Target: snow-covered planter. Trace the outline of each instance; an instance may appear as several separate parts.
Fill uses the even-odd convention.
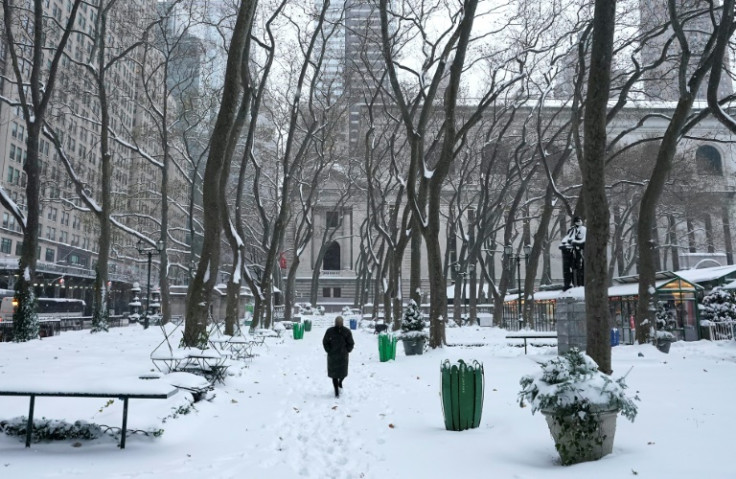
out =
[[[656,313],[656,317],[655,317],[657,329],[654,333],[654,342],[658,350],[664,353],[668,353],[672,342],[677,342],[677,337],[674,333],[677,326],[674,312],[666,309],[664,305],[660,305]]]
[[[411,300],[404,311],[401,326],[402,332],[400,336],[403,344],[406,355],[419,355],[423,353],[425,343],[428,335],[424,332],[425,325],[418,307],[415,301]]]
[[[625,395],[625,376],[615,380],[600,371],[595,361],[574,347],[569,352],[541,364],[542,372],[521,377],[520,406],[530,403],[532,414],[540,410],[545,417],[563,465],[596,460],[612,452],[616,417],[619,412],[632,422],[638,411],[633,399]]]

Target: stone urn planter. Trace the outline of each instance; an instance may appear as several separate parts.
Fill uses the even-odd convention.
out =
[[[666,339],[657,339],[655,344],[657,349],[661,352],[668,354],[670,350],[671,343],[675,341],[674,340]]]
[[[402,338],[403,348],[404,346],[405,355],[409,356],[412,355],[419,355],[423,354],[424,346],[426,341],[426,337],[411,337],[407,338]]]
[[[539,410],[545,417],[563,465],[596,460],[612,452],[618,412],[632,422],[638,412],[635,403],[625,393],[625,377],[614,379],[600,371],[595,361],[575,347],[564,355],[541,363],[542,373],[521,377],[520,406],[530,403],[532,414]]]
[[[615,433],[618,410],[591,412],[584,419],[577,415],[567,415],[563,416],[550,411],[542,411],[547,423],[556,448],[564,465],[597,460],[612,452]]]

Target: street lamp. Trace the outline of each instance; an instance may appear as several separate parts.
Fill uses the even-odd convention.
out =
[[[510,243],[504,246],[504,255],[513,260],[516,259],[517,271],[517,279],[518,301],[518,307],[519,321],[523,321],[522,308],[522,293],[520,275],[520,262],[522,255],[513,253],[513,247]],[[525,265],[527,261],[532,249],[531,245],[527,244],[523,246],[525,263]]]
[[[463,314],[467,319],[467,307],[466,296],[467,280],[467,276],[473,272],[475,268],[474,264],[468,264],[465,271],[461,271],[461,266],[457,261],[454,266],[457,275],[461,276],[463,282],[461,290],[461,300],[463,303]]]
[[[161,254],[164,248],[162,239],[157,242],[154,248],[145,248],[141,238],[137,243],[137,249],[139,254],[148,256],[147,285],[147,291],[146,308],[144,312],[144,330],[149,327],[149,313],[151,290],[151,273],[152,255],[156,254],[157,255]]]

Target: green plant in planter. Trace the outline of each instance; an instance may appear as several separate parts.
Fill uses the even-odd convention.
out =
[[[522,388],[519,394],[520,404],[523,408],[529,402],[533,414],[539,410],[545,415],[563,466],[585,461],[596,460],[611,452],[615,430],[615,419],[618,412],[631,421],[636,417],[637,409],[635,402],[639,397],[629,398],[625,393],[625,376],[615,380],[599,371],[597,364],[588,356],[574,347],[568,353],[540,364],[543,372],[522,377],[520,381]]]
[[[660,351],[667,353],[669,352],[670,344],[677,341],[677,337],[674,332],[677,326],[677,323],[674,311],[667,310],[665,304],[660,304],[655,314],[655,319],[656,329],[653,333],[655,345]]]
[[[422,354],[427,335],[424,331],[424,323],[419,308],[414,300],[411,300],[405,309],[402,319],[401,328],[402,331],[401,336],[406,355]]]

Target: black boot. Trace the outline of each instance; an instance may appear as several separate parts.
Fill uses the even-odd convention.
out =
[[[343,379],[345,378],[340,378],[338,382],[338,386],[341,390],[343,387]]]
[[[339,397],[339,380],[336,378],[332,378],[333,385],[335,394],[335,397]]]

